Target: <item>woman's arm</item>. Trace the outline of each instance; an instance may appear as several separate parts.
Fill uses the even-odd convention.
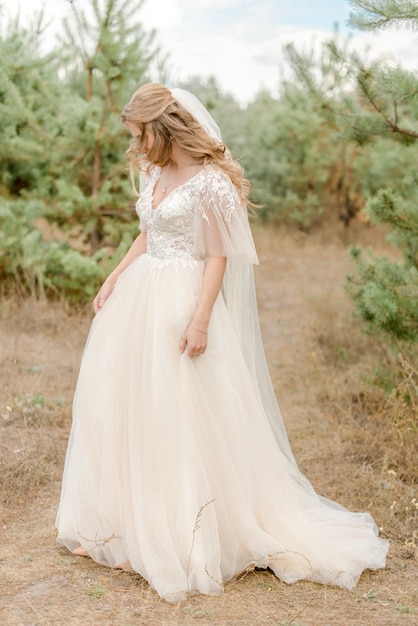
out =
[[[213,307],[221,287],[226,267],[226,257],[209,257],[207,261],[202,282],[201,292],[198,304],[194,315],[190,323],[186,329],[181,339],[180,346],[181,353],[187,352],[190,357],[198,356],[204,353],[206,349],[208,336],[207,331]]]
[[[133,260],[146,251],[146,231],[139,233],[126,254],[116,267],[106,279],[93,301],[94,311],[96,314],[101,308],[113,291],[115,285],[117,280],[124,270],[131,264]]]

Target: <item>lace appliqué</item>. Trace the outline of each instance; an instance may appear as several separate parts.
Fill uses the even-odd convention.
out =
[[[199,209],[203,220],[210,226],[212,212],[216,213],[227,227],[230,233],[233,231],[233,216],[239,201],[237,192],[231,181],[221,174],[215,171],[209,172],[209,180],[210,184],[206,186],[203,195],[203,200],[200,204]]]
[[[170,193],[153,209],[153,191],[162,169],[156,166],[150,173],[136,206],[140,219],[141,229],[147,231],[147,254],[151,257],[156,268],[160,268],[172,265],[176,268],[196,267],[210,252],[210,245],[206,251],[196,244],[196,232],[200,230],[195,220],[206,224],[208,232],[217,230],[217,222],[221,221],[225,230],[230,234],[233,228],[233,214],[236,210],[237,195],[231,182],[225,175],[212,169],[203,169]]]

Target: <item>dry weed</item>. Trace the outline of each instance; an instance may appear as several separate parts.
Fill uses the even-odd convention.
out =
[[[0,502],[4,507],[2,516],[4,520],[12,514],[15,507],[28,502],[35,497],[41,487],[56,482],[60,478],[68,432],[73,389],[82,341],[79,330],[86,328],[88,321],[86,313],[72,312],[63,303],[50,303],[11,298],[2,300],[0,308],[0,383],[2,391],[0,399]]]

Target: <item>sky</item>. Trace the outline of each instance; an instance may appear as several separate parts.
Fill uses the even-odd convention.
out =
[[[418,32],[392,29],[377,33],[365,33],[351,29],[347,25],[350,9],[349,0],[145,0],[138,16],[145,28],[157,30],[157,41],[164,52],[168,54],[171,86],[192,76],[215,77],[222,90],[233,94],[241,104],[246,104],[262,89],[267,89],[275,95],[278,91],[281,77],[286,74],[286,63],[283,48],[286,43],[292,42],[301,50],[319,50],[321,43],[331,37],[337,23],[341,37],[350,37],[350,47],[371,58],[377,56],[393,63],[399,62],[411,69],[417,67]],[[2,0],[1,3],[13,16],[20,5],[22,23],[29,19],[38,8],[45,7],[45,16],[50,22],[45,39],[51,43],[61,27],[63,17],[71,12],[67,0]],[[73,0],[81,7],[88,4],[88,0]]]

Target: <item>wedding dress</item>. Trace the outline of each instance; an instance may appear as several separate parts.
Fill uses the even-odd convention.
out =
[[[369,513],[353,513],[318,495],[296,466],[274,395],[263,352],[257,316],[252,268],[257,259],[246,213],[229,178],[216,168],[205,167],[152,208],[153,190],[162,170],[156,166],[150,173],[137,205],[142,230],[147,230],[147,252],[137,257],[119,278],[114,291],[94,319],[82,360],[74,401],[74,417],[65,466],[61,500],[57,517],[58,542],[72,550],[81,545],[96,562],[112,567],[128,562],[166,601],[179,601],[192,593],[217,594],[250,564],[271,568],[280,579],[290,584],[302,578],[352,589],[364,569],[384,568],[388,544],[377,536],[377,528]],[[180,338],[193,315],[199,297],[206,256],[228,256],[225,280],[212,312],[206,353],[193,359],[179,351]]]

